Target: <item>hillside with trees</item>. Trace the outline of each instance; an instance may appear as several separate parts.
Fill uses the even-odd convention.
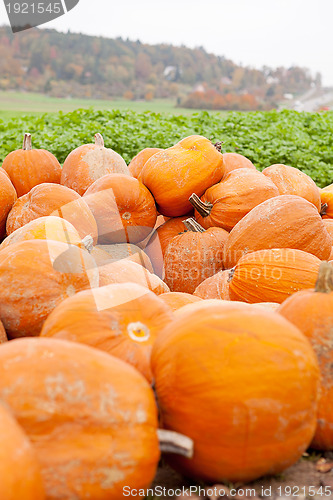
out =
[[[312,87],[321,85],[320,75],[313,75],[306,69],[298,67],[282,68],[273,68],[265,67],[258,69],[240,66],[225,57],[208,53],[201,47],[190,49],[184,46],[178,47],[166,44],[152,45],[120,38],[112,39],[35,28],[13,35],[9,27],[3,26],[0,30],[0,89],[43,93],[51,96],[111,99],[115,97],[150,100],[156,98],[173,98],[180,104],[188,107],[210,109],[268,109],[274,107],[287,93],[295,95],[303,93]]]

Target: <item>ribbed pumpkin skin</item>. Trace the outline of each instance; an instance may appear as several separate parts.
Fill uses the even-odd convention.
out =
[[[195,303],[201,301],[201,297],[195,297],[194,295],[182,292],[168,292],[160,295],[159,297],[162,301],[170,307],[173,312],[188,304]]]
[[[302,250],[312,254],[323,260],[329,257],[332,245],[332,239],[325,227],[323,221],[314,205],[303,198],[292,195],[281,195],[266,201],[252,209],[231,231],[225,246],[224,262],[226,267],[232,268],[244,254],[262,249],[281,248],[290,248]]]
[[[45,216],[31,221],[23,226],[20,227],[14,231],[4,239],[0,246],[0,250],[1,250],[12,244],[20,241],[37,239],[61,241],[62,242],[76,245],[80,247],[83,247],[82,241],[77,231],[71,223],[66,220],[56,216]]]
[[[61,184],[72,189],[82,196],[91,184],[104,175],[115,173],[130,175],[127,165],[123,158],[113,150],[97,144],[88,144],[78,147],[69,154],[64,163],[61,174]]]
[[[214,227],[221,227],[226,230],[229,231],[248,213],[256,206],[268,199],[272,198],[279,195],[278,189],[271,180],[264,177],[260,172],[247,168],[232,171],[219,183],[209,188],[201,198],[202,202],[213,204],[210,214],[206,217],[202,216],[195,210],[195,216],[200,225],[205,228]]]
[[[7,217],[17,199],[17,195],[14,187],[10,180],[4,172],[0,172],[0,242],[6,234],[6,225]]]
[[[2,167],[8,174],[14,186],[18,196],[20,197],[28,193],[34,186],[44,183],[60,183],[61,169],[61,165],[53,154],[43,149],[35,149],[27,150],[19,149],[8,154],[4,160]]]
[[[313,290],[304,290],[294,294],[281,304],[277,311],[279,313],[300,329],[305,336],[309,339],[318,358],[322,376],[321,379],[321,387],[318,411],[318,419],[316,432],[310,447],[321,450],[333,450],[333,378],[332,374],[333,354],[332,348],[333,342],[333,292],[329,293],[320,293]]]
[[[78,232],[81,238],[90,235],[94,238],[97,236],[97,224],[89,208],[84,200],[73,190],[57,184],[44,183],[35,187],[28,193],[17,200],[8,216],[7,223],[7,234],[9,234],[33,220],[40,217],[52,215],[60,217],[71,222]]]
[[[231,280],[229,284],[229,292],[231,300],[237,300],[251,303],[266,302],[282,303],[287,297],[300,290],[313,287],[315,285],[320,265],[320,260],[311,254],[299,250],[291,249],[272,249],[268,250],[262,250],[245,255],[239,260],[236,266]]]
[[[245,168],[247,169],[256,170],[255,166],[253,164],[249,159],[242,155],[237,153],[224,153],[223,155],[223,159],[225,167],[225,176],[229,174],[232,171]]]
[[[169,243],[166,250],[164,258],[164,280],[172,292],[178,292],[193,293],[200,283],[217,272],[223,269],[224,265],[223,260],[223,248],[228,235],[226,231],[220,228],[210,228],[203,233],[199,232],[188,231],[173,238]]]
[[[197,304],[198,310],[184,313],[161,333],[153,347],[152,366],[163,428],[185,433],[194,440],[194,455],[192,459],[172,457],[172,466],[178,466],[188,477],[211,482],[231,481],[236,482],[247,482],[268,474],[277,474],[297,461],[308,446],[315,431],[319,373],[316,357],[308,341],[297,328],[276,313],[257,307],[243,305],[233,310],[221,305],[211,306],[204,312],[204,301]]]
[[[332,218],[333,218],[333,184],[330,185],[325,187],[326,188],[321,189],[321,202],[322,204],[326,204],[328,205],[326,209],[325,210],[325,217]]]
[[[229,283],[231,276],[229,269],[224,271],[220,271],[212,276],[203,281],[194,291],[194,295],[203,299],[213,299],[230,300],[229,291]]]
[[[21,427],[16,421],[10,411],[2,404],[0,404],[0,440],[1,444],[0,451],[0,498],[4,500],[44,500],[45,496],[40,469],[37,459],[36,453],[31,443]]]
[[[153,293],[141,286],[131,283],[115,284],[80,292],[60,303],[45,321],[41,332],[41,336],[73,341],[78,342],[95,347],[127,362],[137,368],[148,381],[152,383],[152,376],[150,364],[150,358],[152,346],[158,334],[173,318],[172,312],[168,305]]]
[[[159,148],[146,148],[141,151],[133,158],[128,166],[128,168],[132,176],[138,179],[140,176],[143,168],[148,159],[158,152],[163,151],[163,149]]]
[[[154,232],[144,249],[151,261],[155,272],[159,277],[163,277],[163,264],[165,252],[168,245],[172,238],[188,230],[186,228],[182,222],[190,216],[185,216],[171,218],[160,226]]]
[[[262,172],[265,176],[272,180],[278,189],[280,195],[296,195],[302,197],[315,205],[320,213],[321,205],[320,190],[313,180],[308,175],[296,168],[282,164],[274,164],[264,169]]]
[[[54,339],[39,338],[35,339],[21,339],[10,342],[0,348],[0,396],[9,407],[32,441],[40,464],[47,500],[67,500],[89,498],[96,500],[120,500],[125,485],[134,488],[147,488],[154,477],[159,456],[157,436],[157,413],[153,393],[143,376],[129,365],[99,350],[77,343]]]
[[[95,262],[88,252],[72,245],[68,251],[69,246],[62,242],[39,240],[30,240],[15,243],[0,251],[0,317],[10,338],[39,335],[43,322],[50,313],[61,301],[79,291],[98,285],[98,273]],[[53,267],[53,262],[57,268]]]
[[[94,215],[98,228],[98,241],[105,244],[114,243],[138,243],[147,237],[152,231],[156,222],[157,216],[155,201],[153,197],[146,187],[139,181],[133,177],[121,174],[109,174],[95,181],[87,190],[83,198],[86,202]]]
[[[224,173],[223,157],[209,140],[201,136],[194,135],[184,139],[174,146],[155,154],[146,163],[142,171],[140,179],[152,193],[156,201],[159,214],[173,217],[177,217],[188,213],[192,208],[188,200],[192,193],[201,196],[207,188],[220,181]]]

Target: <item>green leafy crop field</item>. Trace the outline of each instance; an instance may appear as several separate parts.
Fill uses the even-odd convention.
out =
[[[184,137],[194,134],[203,135],[213,141],[222,141],[223,152],[237,152],[247,156],[260,170],[274,163],[282,163],[299,168],[312,177],[320,187],[333,182],[333,112],[315,113],[300,113],[293,111],[281,111],[243,113],[239,112],[225,113],[215,113],[201,112],[186,116],[182,115],[113,110],[80,109],[65,114],[61,112],[32,116],[25,116],[0,120],[0,162],[11,151],[21,147],[24,132],[30,132],[33,136],[33,147],[49,149],[62,163],[71,150],[82,144],[92,142],[95,133],[100,132],[104,137],[106,146],[110,147],[122,155],[127,162],[144,147],[169,147]]]

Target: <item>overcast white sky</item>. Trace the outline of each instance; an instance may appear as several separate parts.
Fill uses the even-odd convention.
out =
[[[162,42],[191,47],[202,46],[208,51],[231,59],[246,66],[259,67],[266,65],[271,67],[297,65],[310,68],[314,73],[318,71],[322,74],[324,86],[333,86],[333,0],[253,0],[89,0],[80,0],[79,4],[66,15],[42,26],[64,31],[79,32],[113,38],[119,36],[152,44]],[[3,4],[0,0],[0,24],[8,23],[6,12]]]

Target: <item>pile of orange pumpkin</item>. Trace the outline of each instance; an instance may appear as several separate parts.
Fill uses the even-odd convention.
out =
[[[324,450],[333,450],[333,246],[333,184],[320,190],[309,176],[290,166],[274,164],[259,172],[250,160],[236,153],[221,153],[221,145],[198,135],[187,137],[169,149],[148,148],[140,152],[128,166],[120,155],[104,146],[102,135],[96,133],[95,144],[82,145],[69,154],[62,167],[49,151],[32,149],[31,134],[25,134],[23,149],[11,152],[4,160],[0,173],[0,412],[0,499],[19,500],[120,500],[124,489],[146,490],[153,481],[162,451],[171,465],[192,480],[246,482],[280,472],[296,462],[308,447]]]

